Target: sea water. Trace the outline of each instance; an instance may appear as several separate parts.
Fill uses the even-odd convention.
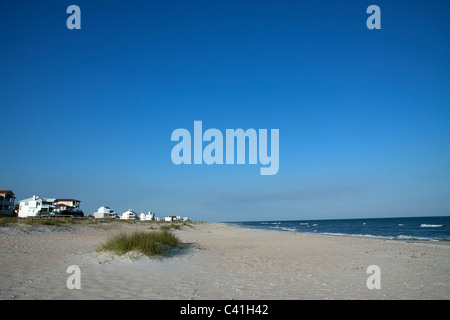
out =
[[[450,241],[450,216],[441,216],[437,217],[414,217],[392,218],[343,219],[329,220],[299,220],[277,221],[263,221],[231,222],[233,224],[245,227],[254,228],[295,232],[316,233],[336,235],[355,236],[372,237],[377,238],[399,240],[443,241]]]

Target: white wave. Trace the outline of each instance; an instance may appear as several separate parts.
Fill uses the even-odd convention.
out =
[[[281,230],[288,231],[297,231],[297,229],[295,228],[288,228],[282,227]]]
[[[309,223],[299,223],[299,225],[309,225]]]
[[[446,225],[431,224],[421,224],[420,227],[427,227],[431,228],[438,227],[443,227]]]
[[[299,231],[295,228],[282,227],[278,226],[272,226],[268,228],[272,229],[276,229],[286,231]]]
[[[440,241],[438,240],[433,238],[425,237],[421,237],[405,235],[400,235],[396,238],[399,240],[415,240],[422,241],[420,240],[427,241]]]
[[[359,237],[363,237],[381,239],[386,239],[391,240],[395,239],[395,237],[387,236],[377,236],[369,234],[354,234],[336,233],[330,233],[324,232],[321,234],[333,235],[338,236],[342,236]]]
[[[409,240],[414,241],[412,240],[419,241],[440,241],[439,239],[426,237],[421,237],[405,235],[400,235],[396,237],[394,236],[380,236],[369,234],[347,234],[343,233],[325,232],[321,232],[321,234],[336,236],[358,237],[372,238],[376,239],[393,240]],[[313,231],[317,233],[317,230]]]

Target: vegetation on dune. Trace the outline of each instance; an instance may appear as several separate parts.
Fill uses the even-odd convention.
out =
[[[126,233],[121,233],[113,237],[100,247],[100,251],[109,251],[121,255],[130,252],[138,252],[148,256],[153,255],[166,255],[169,250],[176,247],[180,244],[180,240],[173,234],[166,230],[159,230],[161,231],[144,232],[140,231],[136,231],[130,234]]]
[[[151,221],[133,221],[114,219],[116,220],[106,219],[81,219],[59,218],[30,218],[26,219],[14,217],[0,218],[0,227],[4,227],[18,225],[29,225],[30,227],[47,226],[55,226],[57,231],[61,226],[82,225],[105,229],[111,226],[119,226],[124,223],[126,224],[133,223],[147,226],[144,231],[124,232],[118,234],[112,237],[99,247],[98,251],[108,251],[120,255],[131,252],[142,254],[149,256],[154,255],[160,255],[164,256],[168,254],[170,250],[180,246],[181,242],[170,230],[178,230],[186,228],[194,228],[195,222],[173,222]]]

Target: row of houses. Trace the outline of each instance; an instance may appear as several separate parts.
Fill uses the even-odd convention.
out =
[[[51,215],[65,215],[77,217],[83,217],[84,213],[80,208],[80,200],[68,198],[64,199],[50,198],[45,198],[34,195],[32,197],[19,201],[17,215],[21,218],[35,217]],[[141,212],[139,215],[130,209],[120,215],[107,206],[103,206],[93,213],[94,218],[99,219],[119,219],[128,220],[159,221],[162,219],[156,217],[154,212]],[[15,194],[10,190],[0,190],[0,214],[11,216],[14,214],[15,200]],[[178,215],[174,216],[168,216],[164,217],[163,221],[190,221],[190,218],[182,218]]]
[[[16,198],[14,193],[10,190],[0,190],[0,215],[12,216],[16,214],[20,217],[31,217],[49,214],[60,215],[84,216],[83,212],[80,208],[80,201],[75,199],[42,198],[38,196],[34,195],[30,198],[19,201],[18,207],[18,211],[16,211],[15,200]]]
[[[110,208],[106,206],[102,206],[93,214],[95,219],[112,219],[135,220],[159,220],[159,218],[156,218],[154,212],[141,212],[139,216],[137,213],[136,213],[131,209],[129,209],[125,212],[121,214],[116,213],[115,211]]]
[[[138,214],[131,209],[129,209],[123,213],[119,214],[109,207],[105,206],[101,206],[97,211],[93,213],[94,218],[99,219],[115,219],[130,220],[153,221],[160,221],[161,219],[155,216],[155,212],[142,212]],[[190,221],[191,219],[186,217],[182,218],[178,215],[174,216],[168,216],[164,217],[163,221]]]

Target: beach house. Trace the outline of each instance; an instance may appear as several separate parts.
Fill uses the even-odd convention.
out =
[[[54,214],[53,212],[55,208],[54,203],[56,199],[44,198],[34,195],[30,198],[25,199],[19,201],[19,207],[18,216],[22,218],[39,216],[41,214]]]
[[[55,206],[54,212],[57,214],[65,215],[82,216],[84,215],[80,208],[80,200],[72,199],[55,199],[54,204],[54,208]]]
[[[22,200],[19,201],[19,209],[18,216],[22,218],[33,217],[44,215],[63,215],[80,216],[84,216],[84,215],[80,208],[80,201],[75,199],[67,199],[45,198],[33,195],[33,197]]]
[[[153,212],[141,212],[139,218],[142,221],[150,221],[155,219],[155,213]]]
[[[137,219],[137,215],[136,214],[132,209],[128,209],[127,211],[123,213],[120,217],[120,219],[125,220],[133,220]]]
[[[164,219],[164,221],[168,222],[173,221],[180,221],[181,219],[179,215],[175,215],[177,216],[166,216]]]
[[[98,212],[94,212],[94,218],[99,219],[115,219],[117,216],[116,212],[108,207],[106,206],[102,206],[96,211]]]
[[[0,190],[0,215],[5,215],[12,216],[14,212],[14,210],[15,194],[10,190]]]

